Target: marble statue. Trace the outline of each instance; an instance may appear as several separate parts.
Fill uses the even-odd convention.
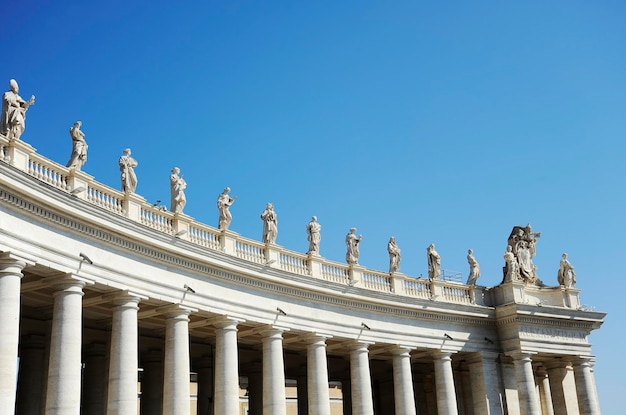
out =
[[[272,203],[267,203],[266,208],[261,215],[261,219],[263,220],[263,242],[267,244],[275,244],[278,232],[277,223],[277,217]]]
[[[123,154],[120,158],[118,162],[121,174],[122,190],[126,193],[135,193],[138,180],[137,182],[137,177],[134,171],[134,168],[137,167],[138,163],[131,155],[131,149],[128,148],[123,150]]]
[[[574,268],[571,264],[568,259],[568,254],[564,253],[560,262],[560,267],[558,273],[558,283],[566,288],[574,288],[576,281],[576,277],[575,273]]]
[[[427,249],[428,267],[428,274],[430,279],[438,279],[441,272],[441,260],[440,255],[436,252],[434,244],[430,244]]]
[[[35,98],[33,94],[28,102],[23,99],[18,95],[19,89],[17,82],[12,78],[10,81],[10,90],[4,93],[2,99],[2,108],[0,132],[10,140],[19,140],[20,137],[25,129],[25,124],[26,112],[30,105],[34,104]]]
[[[345,240],[347,249],[346,258],[346,262],[351,265],[357,265],[359,257],[359,245],[362,239],[362,235],[356,236],[356,228],[350,228],[349,232],[346,236]]]
[[[520,226],[514,226],[508,240],[508,244],[512,249],[511,251],[517,263],[517,269],[519,272],[519,276],[524,282],[532,284],[542,285],[536,273],[536,267],[533,263],[532,259],[536,254],[536,243],[541,234],[537,232],[533,232],[530,223],[526,227]]]
[[[469,275],[466,284],[469,285],[476,285],[476,281],[480,276],[480,269],[479,265],[477,261],[473,255],[473,250],[469,248],[467,258],[470,269]]]
[[[504,271],[504,277],[503,282],[507,282],[520,281],[521,279],[519,271],[519,266],[516,258],[513,252],[511,245],[508,245],[506,251],[504,255],[505,264]]]
[[[236,199],[236,197],[231,197],[229,194],[231,190],[229,187],[226,187],[221,194],[217,197],[217,207],[219,212],[218,227],[219,230],[228,230],[232,220],[232,216],[229,209]]]
[[[401,251],[396,242],[395,237],[392,236],[389,241],[387,246],[389,257],[390,264],[389,265],[389,273],[392,274],[398,271],[400,267],[401,255]]]
[[[81,121],[76,121],[73,126],[69,130],[70,135],[72,140],[72,152],[69,160],[66,167],[80,171],[82,167],[85,163],[87,159],[87,152],[88,146],[84,138],[85,134],[80,130],[82,123]]]
[[[170,179],[171,201],[170,207],[170,211],[174,213],[182,213],[184,208],[186,204],[186,197],[184,191],[187,185],[185,181],[180,173],[180,169],[178,167],[174,167],[171,171]]]
[[[317,221],[317,217],[312,215],[312,220],[307,224],[306,229],[309,243],[309,247],[308,254],[315,255],[319,255],[321,236],[321,225]]]

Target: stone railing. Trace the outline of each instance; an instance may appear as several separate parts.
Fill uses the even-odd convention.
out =
[[[294,252],[276,245],[267,245],[241,236],[231,231],[222,231],[198,222],[183,214],[176,214],[150,204],[142,197],[136,194],[127,194],[97,182],[85,172],[72,170],[37,154],[34,148],[22,141],[9,141],[0,134],[0,159],[40,181],[83,200],[148,227],[211,250],[219,251],[246,261],[296,274],[371,291],[451,303],[490,306],[512,302],[527,304],[579,308],[578,290],[559,287],[539,287],[507,283],[491,289],[478,286],[468,286],[461,282],[449,281],[444,278],[433,280],[412,277],[399,273],[390,274],[361,267],[334,262],[321,257]]]

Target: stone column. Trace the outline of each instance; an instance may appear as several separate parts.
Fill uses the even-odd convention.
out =
[[[307,378],[308,400],[308,415],[330,415],[330,402],[327,359],[326,348],[326,336],[314,334],[307,339]]]
[[[214,379],[213,362],[211,356],[203,356],[198,362],[198,368],[197,372],[198,376],[198,389],[197,396],[198,394],[197,415],[203,415],[210,414],[213,407],[213,399]]]
[[[44,356],[45,345],[46,340],[45,336],[32,335],[28,335],[23,337],[20,343],[20,361],[19,378],[17,396],[17,409],[16,413],[22,415],[39,415],[42,398],[44,378],[44,369],[45,365]]]
[[[570,362],[565,361],[555,360],[546,366],[548,374],[550,389],[552,397],[553,407],[555,415],[578,415],[579,413],[575,384],[574,375]]]
[[[153,349],[141,355],[143,370],[141,388],[141,392],[140,411],[141,415],[153,415],[162,413],[163,394],[163,387],[164,383],[163,378],[163,351],[160,349]]]
[[[395,415],[416,415],[416,408],[413,383],[411,369],[410,352],[410,348],[398,346],[393,352],[393,379],[394,389]]]
[[[166,314],[165,356],[164,365],[164,386],[163,413],[170,415],[185,415],[190,413],[190,359],[189,336],[188,326],[191,310],[184,308],[178,308]]]
[[[113,415],[136,414],[138,409],[137,389],[138,377],[138,304],[142,297],[128,293],[119,296],[113,302],[113,311],[111,335],[111,344],[109,362],[109,374],[107,408],[107,415]]]
[[[215,398],[214,415],[227,415],[239,413],[239,378],[238,357],[237,334],[237,325],[243,321],[226,316],[215,324],[216,331],[215,366]]]
[[[18,353],[20,316],[20,292],[22,272],[27,262],[13,258],[8,253],[2,253],[0,257],[0,413],[12,414],[15,408],[17,385]]]
[[[282,340],[282,334],[285,329],[271,327],[263,332],[262,347],[263,351],[263,415],[286,415],[285,373]]]
[[[521,415],[535,415],[541,413],[541,409],[536,392],[532,365],[531,354],[520,352],[511,355],[515,368],[516,378],[518,393],[518,397]]]
[[[470,382],[473,406],[475,414],[499,415],[503,415],[501,403],[501,388],[500,376],[497,365],[498,353],[483,352],[468,361],[468,365],[470,376]]]
[[[574,363],[574,369],[576,388],[578,398],[578,402],[581,415],[600,415],[600,410],[593,370],[594,362],[594,358],[590,356],[584,356]]]
[[[433,353],[435,372],[435,384],[437,403],[437,411],[439,415],[458,415],[456,400],[456,395],[453,374],[451,352],[442,351],[438,351]]]
[[[536,379],[542,412],[543,415],[555,415],[553,410],[552,397],[550,389],[550,384],[546,369],[542,366],[535,368]]]
[[[369,361],[369,353],[368,351],[369,343],[355,341],[350,348],[350,363],[351,385],[352,415],[374,415],[372,388]]]
[[[82,333],[82,298],[84,294],[83,289],[85,282],[80,280],[74,280],[68,277],[58,279],[59,282],[54,286],[53,295],[54,299],[53,318],[51,333],[50,350],[46,404],[46,415],[76,415],[80,414],[82,365],[81,361]]]

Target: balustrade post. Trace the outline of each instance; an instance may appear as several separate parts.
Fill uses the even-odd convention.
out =
[[[363,286],[363,276],[365,268],[362,267],[358,265],[350,265],[349,268],[349,285],[355,287],[359,286]]]
[[[404,281],[407,277],[403,274],[396,272],[397,273],[392,273],[390,277],[392,290],[395,293],[399,295],[403,295],[405,294],[404,287]]]
[[[431,281],[430,279],[431,295],[431,299],[434,300],[438,300],[443,299],[443,287],[444,283],[442,280],[436,279],[432,279]]]
[[[191,217],[178,213],[174,215],[172,222],[172,231],[175,237],[179,239],[185,240],[189,240],[189,228],[190,224],[193,220]]]
[[[87,190],[89,182],[93,181],[93,177],[81,171],[78,171],[74,169],[70,169],[69,174],[67,178],[67,183],[68,189],[67,189],[70,193],[78,198],[85,200],[87,199]]]
[[[265,258],[267,266],[273,268],[280,268],[280,247],[274,244],[265,244]]]
[[[239,236],[237,233],[227,230],[222,230],[219,239],[220,245],[220,249],[225,253],[232,256],[236,256],[236,242]]]
[[[141,206],[147,203],[145,198],[134,193],[125,193],[123,201],[123,208],[125,216],[130,219],[136,222],[141,222]]]
[[[36,153],[36,149],[24,142],[20,140],[11,140],[8,145],[5,149],[6,155],[9,160],[9,164],[19,169],[20,170],[28,173],[29,161],[31,154]]]
[[[574,309],[578,309],[581,306],[579,297],[580,291],[579,289],[571,288],[563,288],[564,306]]]
[[[310,275],[315,278],[323,278],[322,271],[322,264],[323,260],[320,256],[316,255],[308,254],[308,270]]]

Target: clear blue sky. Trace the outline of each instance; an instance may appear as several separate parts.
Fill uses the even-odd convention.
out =
[[[3,6],[1,83],[17,78],[23,98],[37,95],[22,138],[44,155],[65,165],[72,149],[68,130],[75,120],[82,120],[90,152],[84,170],[101,182],[119,189],[118,156],[129,146],[138,162],[138,192],[149,201],[169,200],[169,170],[178,165],[188,183],[186,213],[206,224],[217,225],[216,196],[228,185],[237,197],[231,229],[260,241],[262,224],[259,216],[268,200],[274,203],[279,219],[278,244],[299,252],[307,251],[305,224],[316,214],[322,226],[322,256],[344,262],[344,237],[351,226],[363,235],[360,264],[380,270],[387,270],[386,242],[393,234],[403,252],[401,270],[410,275],[427,274],[425,247],[434,241],[445,270],[467,273],[466,250],[472,247],[482,269],[481,285],[497,285],[501,280],[502,257],[512,226],[529,224],[542,233],[535,262],[542,280],[555,285],[560,255],[567,251],[576,270],[583,303],[609,313],[604,327],[590,337],[597,358],[596,375],[603,414],[623,414],[624,381],[624,280],[626,92],[626,4],[621,1],[428,2],[414,1],[153,1],[59,2],[23,0]]]

